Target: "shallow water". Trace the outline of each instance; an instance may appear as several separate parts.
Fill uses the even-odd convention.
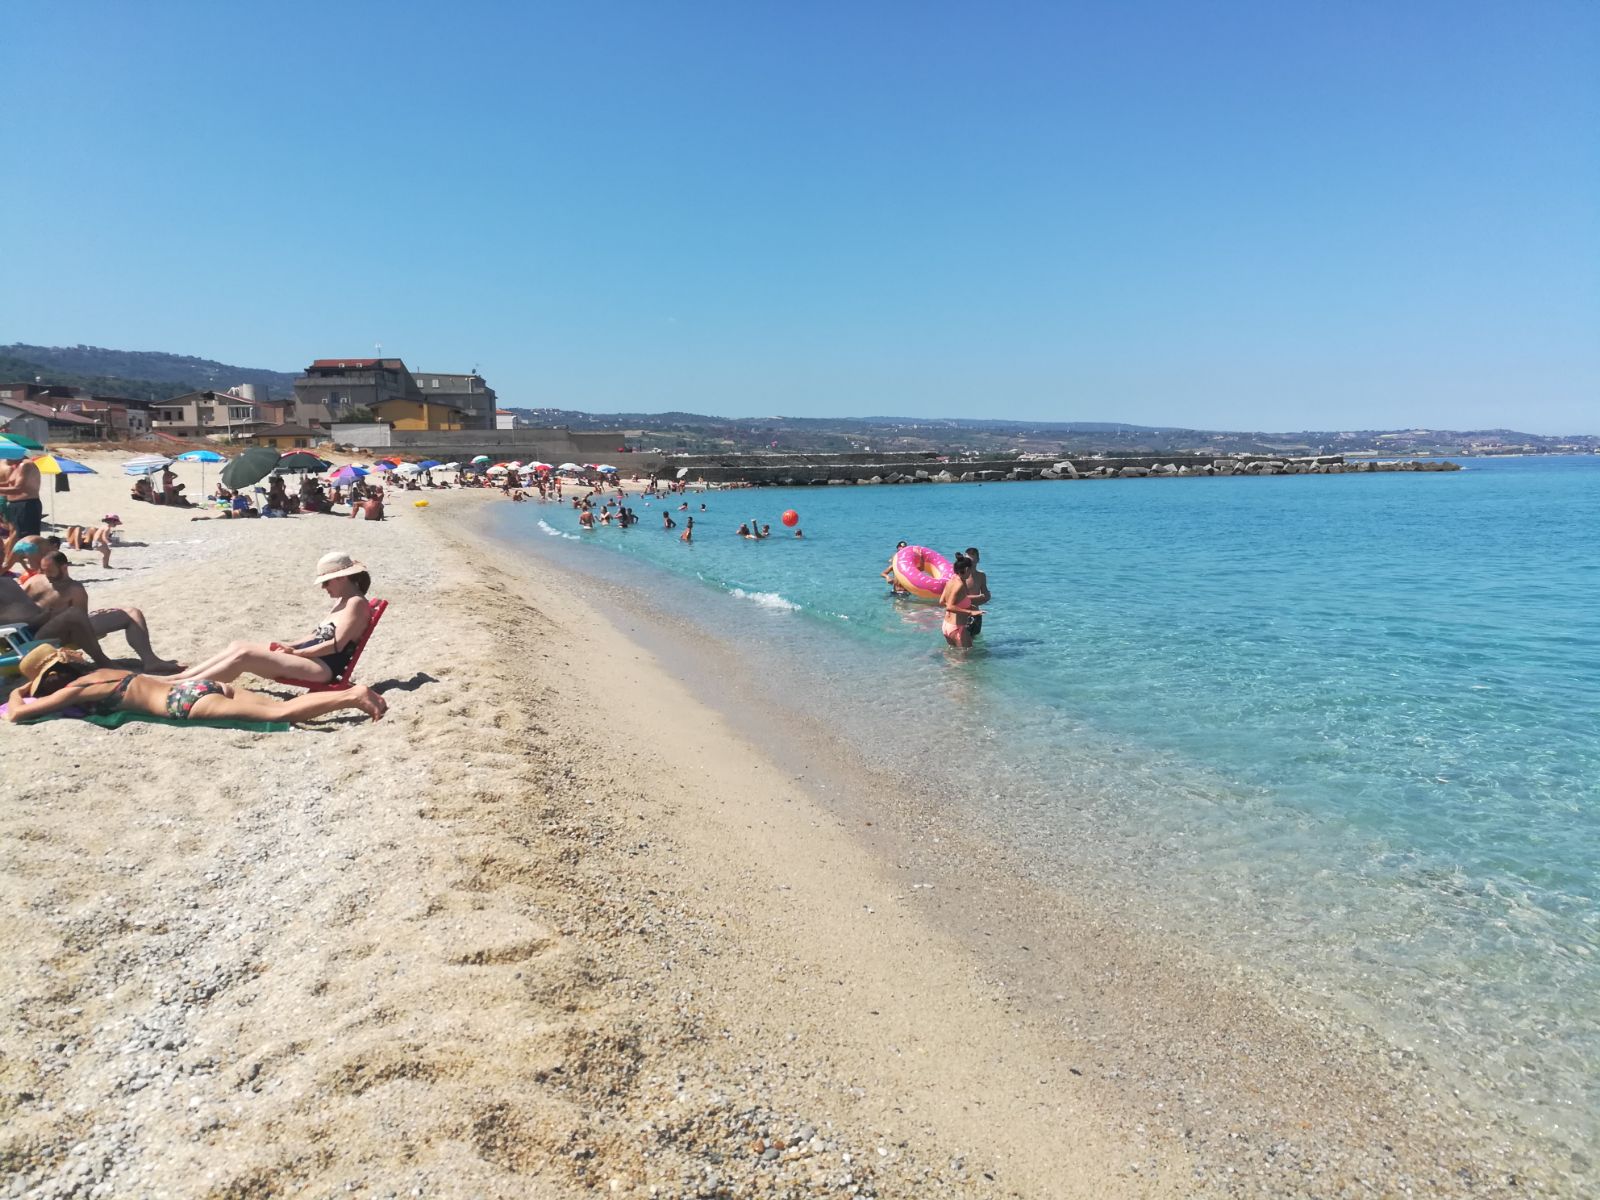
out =
[[[1470,460],[1462,473],[734,491],[691,498],[697,541],[687,546],[660,529],[663,502],[639,502],[640,526],[579,533],[572,509],[540,504],[495,506],[496,531],[572,567],[632,582],[664,609],[748,650],[752,665],[791,703],[834,724],[857,749],[886,763],[928,762],[976,815],[1030,851],[1040,875],[1077,870],[1134,890],[1167,924],[1307,988],[1441,1065],[1473,1076],[1538,1124],[1582,1143],[1595,1140],[1600,1084],[1600,457]],[[878,574],[900,537],[945,551],[978,544],[995,596],[980,644],[967,654],[945,648],[930,606],[889,598]],[[755,544],[732,535],[751,516],[772,524],[774,538]],[[789,506],[801,512],[804,541],[786,535],[777,518]]]

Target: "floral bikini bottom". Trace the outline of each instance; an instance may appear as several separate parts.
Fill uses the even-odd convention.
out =
[[[193,707],[201,699],[208,696],[225,694],[225,684],[210,680],[188,680],[171,684],[166,701],[166,714],[169,718],[183,720],[190,719]]]

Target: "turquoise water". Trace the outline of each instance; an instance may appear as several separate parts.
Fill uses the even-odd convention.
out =
[[[1142,894],[1171,924],[1310,989],[1581,1142],[1594,1139],[1600,1097],[1600,457],[1470,460],[1460,473],[734,491],[690,498],[698,540],[688,547],[660,529],[661,502],[635,505],[642,524],[579,535],[572,509],[540,504],[497,506],[495,522],[534,551],[641,586],[664,608],[747,646],[760,669],[869,753],[928,756],[975,812],[1034,852],[1042,874],[1082,868]],[[967,654],[945,647],[929,606],[889,599],[878,575],[899,538],[946,552],[977,544],[995,596],[980,643]],[[774,538],[754,544],[732,534],[747,517],[772,523]],[[798,509],[807,538],[786,537],[777,515]]]

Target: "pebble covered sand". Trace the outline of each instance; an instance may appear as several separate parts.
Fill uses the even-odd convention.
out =
[[[1582,1184],[1491,1120],[1463,1113],[1420,1067],[1156,953],[1114,920],[1008,882],[1003,858],[948,835],[919,845],[914,815],[885,804],[869,835],[858,815],[867,793],[830,807],[746,741],[585,601],[578,582],[518,565],[469,533],[486,493],[444,493],[379,525],[311,516],[279,521],[206,521],[129,502],[111,456],[61,500],[64,517],[121,511],[128,529],[109,569],[73,554],[93,603],[142,606],[160,651],[189,661],[237,637],[282,638],[313,626],[325,604],[309,577],[325,550],[346,549],[368,564],[390,608],[358,671],[391,705],[382,722],[343,712],[280,734],[60,722],[0,728],[0,1195],[49,1197],[484,1196],[768,1197],[1581,1196]],[[983,946],[989,934],[1038,928],[1047,970]]]

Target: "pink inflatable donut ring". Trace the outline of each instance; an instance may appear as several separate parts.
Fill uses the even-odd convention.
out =
[[[953,564],[936,551],[920,546],[909,545],[898,550],[893,561],[894,578],[901,589],[923,599],[938,600],[946,583],[953,573]]]

